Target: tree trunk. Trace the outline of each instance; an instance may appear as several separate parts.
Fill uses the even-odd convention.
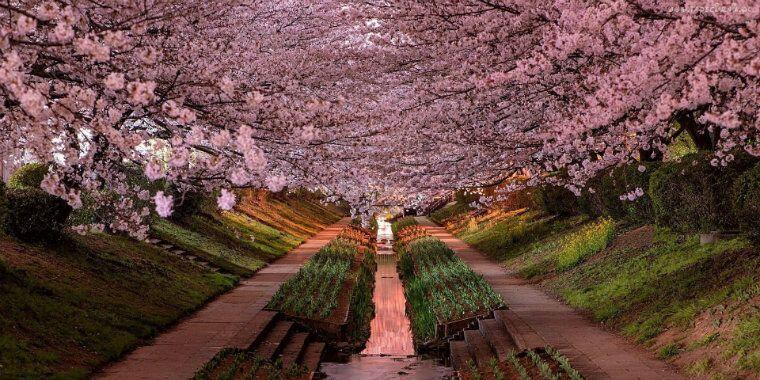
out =
[[[685,130],[693,140],[697,149],[700,150],[714,150],[715,142],[708,131],[697,123],[692,112],[688,111],[684,111],[677,114],[676,120]]]

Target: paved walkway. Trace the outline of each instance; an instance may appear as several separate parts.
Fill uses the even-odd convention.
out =
[[[528,284],[502,267],[425,217],[417,217],[418,223],[427,227],[432,235],[440,239],[456,252],[459,257],[485,278],[504,299],[510,309],[529,325],[550,345],[563,351],[587,379],[669,379],[684,379],[665,363],[654,358],[651,354],[617,336],[602,329],[564,304],[551,298],[538,288]]]
[[[298,271],[302,264],[339,233],[350,222],[350,218],[344,218],[307,240],[302,244],[244,281],[237,287],[213,301],[168,331],[160,335],[150,344],[136,349],[120,361],[108,366],[95,377],[105,379],[189,379],[223,347],[231,346],[254,333],[252,329],[261,328],[260,320],[265,319],[257,315],[265,306],[282,283]]]

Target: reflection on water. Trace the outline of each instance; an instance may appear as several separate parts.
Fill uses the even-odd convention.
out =
[[[375,277],[375,286],[373,298],[375,306],[375,316],[370,325],[371,330],[370,337],[362,354],[369,355],[390,355],[403,356],[414,355],[414,350],[410,322],[405,312],[405,299],[402,285],[396,270],[396,256],[392,250],[393,237],[389,223],[383,219],[378,221],[378,252],[377,259],[378,265]]]
[[[365,349],[360,355],[354,355],[348,363],[322,363],[321,370],[327,378],[336,379],[442,379],[451,377],[451,368],[444,367],[431,360],[423,360],[415,356],[410,324],[405,312],[405,299],[402,285],[396,270],[396,256],[392,250],[393,236],[390,223],[378,217],[378,231],[377,235],[378,247],[376,280],[373,298],[375,305],[375,316],[371,323],[371,333]]]

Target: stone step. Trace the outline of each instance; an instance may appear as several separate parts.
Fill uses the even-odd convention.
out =
[[[255,355],[263,359],[272,360],[283,347],[285,342],[288,337],[293,326],[293,322],[281,320],[283,321],[277,321],[275,324],[267,333],[256,345],[253,349]]]
[[[508,309],[504,310],[498,310],[494,312],[495,319],[503,323],[507,331],[513,340],[518,351],[527,350],[531,350],[537,348],[542,348],[547,346],[547,344],[533,329],[511,310]]]
[[[306,345],[300,363],[308,369],[312,373],[317,371],[322,358],[323,353],[325,348],[325,342],[311,342]]]
[[[467,363],[469,360],[473,360],[472,356],[465,341],[457,341],[451,340],[449,343],[451,363],[452,367],[457,371],[467,368]]]
[[[464,333],[465,341],[470,354],[474,359],[476,364],[480,367],[485,367],[489,361],[495,356],[488,343],[479,330],[465,330]]]
[[[499,361],[503,361],[507,359],[509,352],[516,349],[515,344],[505,327],[503,323],[495,319],[482,319],[478,321],[479,329],[497,357]]]
[[[276,320],[277,312],[273,311],[262,310],[253,316],[240,331],[237,335],[232,337],[226,345],[231,347],[245,350],[253,346],[264,338],[267,334],[269,330]]]
[[[298,363],[304,351],[310,333],[300,332],[291,335],[281,352],[281,358],[283,369],[287,369],[292,365]]]

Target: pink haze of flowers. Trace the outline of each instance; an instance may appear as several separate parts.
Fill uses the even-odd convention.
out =
[[[345,198],[362,214],[378,203],[419,204],[457,188],[493,185],[518,172],[532,174],[528,185],[543,181],[557,182],[576,192],[599,170],[656,155],[683,129],[714,140],[715,165],[726,165],[739,148],[758,156],[758,75],[760,71],[759,11],[756,1],[737,0],[724,9],[703,1],[520,1],[440,1],[373,1],[111,0],[89,2],[24,0],[0,3],[0,97],[0,152],[52,163],[44,189],[81,207],[80,193],[94,194],[95,201],[113,202],[111,197],[97,195],[106,189],[121,196],[110,228],[143,236],[149,211],[125,196],[135,194],[163,216],[171,215],[174,198],[130,181],[127,172],[138,167],[150,181],[168,180],[180,189],[222,190],[216,202],[225,210],[235,205],[234,187],[255,186],[277,191],[290,187],[319,188],[331,196]],[[641,196],[639,188],[624,196],[626,202]],[[719,9],[714,13],[679,10]],[[563,177],[542,174],[561,172]]]

